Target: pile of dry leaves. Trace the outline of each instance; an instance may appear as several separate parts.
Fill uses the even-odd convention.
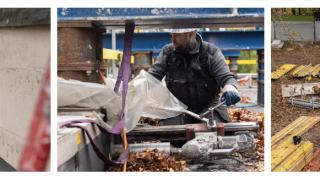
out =
[[[158,119],[154,119],[146,117],[142,117],[139,119],[139,123],[142,124],[147,124],[153,126],[160,126],[160,120]]]
[[[258,122],[260,127],[260,129],[264,127],[264,113],[262,112],[252,112],[246,109],[236,108],[230,108],[232,109],[228,109],[228,113],[230,117],[233,122],[238,122],[242,121],[251,122]]]
[[[245,104],[250,102],[250,98],[248,97],[241,97],[240,103],[244,103]]]
[[[186,167],[186,161],[184,160],[180,157],[176,155],[169,155],[165,152],[159,151],[156,149],[146,149],[142,152],[133,152],[129,153],[129,156],[127,162],[127,171],[132,172],[149,172],[147,171],[154,172],[170,172],[183,171]],[[113,171],[121,171],[121,169],[113,169]]]

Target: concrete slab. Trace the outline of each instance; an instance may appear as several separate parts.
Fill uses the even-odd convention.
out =
[[[12,166],[17,168],[21,152],[24,146],[29,128],[28,128],[31,120],[37,98],[41,80],[50,56],[50,26],[45,26],[22,27],[16,28],[0,28],[0,82],[0,98],[1,102],[0,107],[0,145],[0,157],[2,158]]]
[[[316,21],[315,24],[315,39],[316,41],[320,41],[320,21]]]
[[[275,23],[275,39],[283,40],[286,41],[290,40],[295,41],[311,41],[311,42],[315,40],[314,26],[315,26],[313,22],[305,22],[299,21],[295,22],[287,21],[278,21],[276,22]]]

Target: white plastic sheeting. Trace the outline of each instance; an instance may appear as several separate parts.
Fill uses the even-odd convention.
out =
[[[139,75],[129,82],[125,111],[125,124],[127,131],[132,130],[138,123],[141,116],[160,119],[164,119],[176,116],[184,112],[187,107],[176,98],[170,92],[161,82],[145,71],[141,71]],[[58,82],[58,106],[60,107],[71,106],[76,107],[97,108],[104,107],[107,109],[108,117],[107,127],[113,127],[119,120],[119,115],[121,111],[121,93],[118,95],[113,91],[115,83],[115,81],[109,78],[106,79],[107,83],[108,84],[104,85],[93,83],[89,83],[73,80],[65,80],[59,77]]]

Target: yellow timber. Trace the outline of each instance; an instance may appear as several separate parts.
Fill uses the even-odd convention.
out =
[[[305,141],[298,145],[294,145],[292,142],[284,147],[282,148],[284,149],[286,148],[290,154],[284,154],[287,152],[283,152],[275,155],[273,151],[272,156],[273,161],[272,162],[272,171],[275,172],[294,172],[301,171],[305,166],[311,162],[313,155],[313,144],[309,141]],[[284,156],[287,158],[282,159],[278,158],[276,162],[274,159],[276,155],[280,156]]]
[[[114,50],[103,48],[103,59],[108,60],[114,60],[121,61],[122,59],[122,55],[123,55],[121,51]],[[131,56],[131,63],[134,63],[134,56]]]
[[[299,66],[293,70],[291,74],[292,76],[296,76],[304,67],[305,69],[305,65],[301,65]]]
[[[312,69],[311,75],[314,77],[320,74],[320,64],[319,64],[315,66],[314,65],[313,71]]]
[[[316,124],[320,122],[320,117],[315,117],[301,116],[293,122],[272,137],[272,143],[271,141],[272,149],[272,171],[300,171],[306,164],[310,162],[312,158],[313,148],[313,144],[309,142],[303,142],[298,145],[293,145],[293,136],[300,136],[307,132],[311,128]]]
[[[313,66],[310,64],[306,66],[302,69],[295,75],[298,77],[304,77],[311,74],[311,73]]]
[[[272,147],[273,147],[280,143],[282,141],[289,137],[290,138],[296,135],[301,135],[305,133],[305,132],[316,124],[320,122],[320,117],[312,117],[306,116],[302,116],[297,119],[272,137],[272,143],[271,141]]]
[[[295,67],[297,66],[294,64],[283,64],[283,65],[271,74],[271,79],[276,80],[274,79],[278,79],[287,73]]]
[[[240,65],[257,65],[257,60],[237,60],[237,64]],[[230,60],[226,60],[227,64],[230,64]]]

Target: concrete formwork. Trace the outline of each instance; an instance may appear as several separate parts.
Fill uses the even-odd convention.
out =
[[[320,41],[320,21],[315,21],[315,39],[316,41]]]
[[[58,76],[67,79],[74,79],[83,81],[88,82],[100,82],[100,78],[97,69],[106,69],[105,63],[102,62],[102,50],[103,30],[98,28],[93,28],[63,27],[59,27],[58,32]]]
[[[275,34],[275,39],[281,40],[285,40],[285,41],[289,40],[298,41],[314,41],[315,39],[315,29],[314,22],[304,22],[300,21],[294,22],[286,21],[284,22],[280,21],[276,21],[278,22],[274,22]]]
[[[0,101],[0,157],[3,159],[15,168],[17,168],[21,153],[24,147],[26,140],[30,122],[32,117],[41,81],[49,59],[50,53],[50,25],[44,25],[42,26],[15,27],[13,28],[8,27],[0,28]]]

